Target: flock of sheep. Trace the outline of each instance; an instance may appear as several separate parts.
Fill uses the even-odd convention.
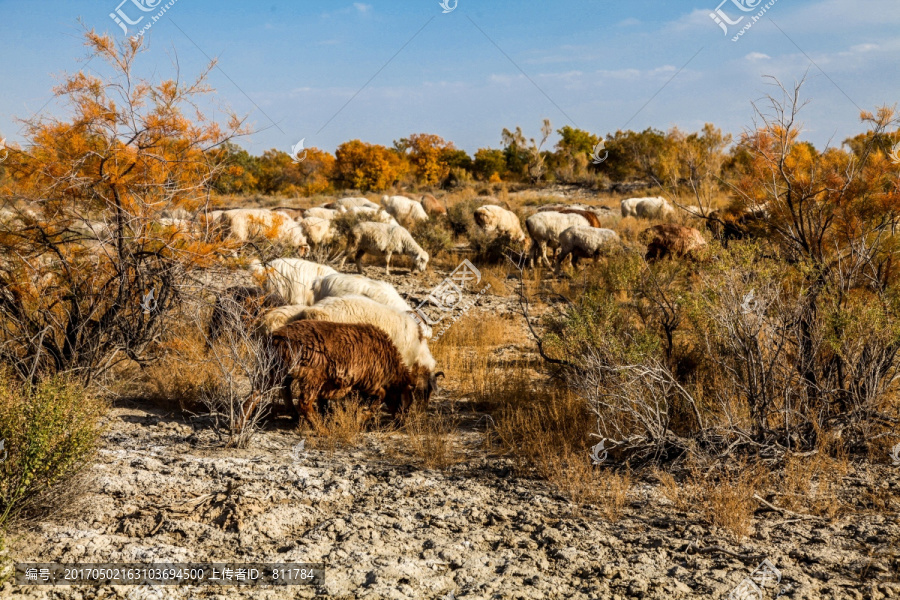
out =
[[[213,212],[208,216],[222,227],[223,232],[239,241],[248,240],[264,228],[301,248],[333,242],[337,232],[331,223],[341,214],[352,214],[359,220],[350,231],[345,258],[353,256],[360,275],[346,274],[322,264],[300,258],[279,258],[264,264],[254,260],[248,269],[260,287],[232,287],[219,298],[210,323],[208,339],[214,341],[223,322],[224,305],[236,301],[243,304],[255,322],[256,333],[271,341],[277,358],[268,379],[272,387],[280,387],[286,407],[294,419],[311,419],[316,410],[323,414],[331,401],[354,392],[368,401],[373,412],[384,405],[393,416],[402,415],[417,399],[425,404],[437,387],[436,363],[427,344],[433,332],[414,316],[413,309],[390,283],[365,277],[361,258],[367,254],[383,258],[387,275],[393,253],[411,256],[415,271],[424,271],[430,258],[403,225],[415,225],[447,210],[430,195],[418,201],[400,196],[384,196],[381,207],[365,198],[344,198],[320,207],[290,212],[284,209],[239,209]],[[556,268],[570,255],[574,264],[581,258],[595,258],[621,242],[616,231],[602,227],[599,213],[585,207],[547,206],[524,220],[524,231],[518,215],[499,205],[487,204],[473,210],[474,223],[485,233],[504,236],[519,244],[531,240],[530,261],[551,266],[547,249],[557,251]],[[685,255],[706,243],[698,231],[677,225],[666,224],[648,228],[648,246],[656,258],[669,254]],[[672,206],[662,198],[632,198],[621,202],[622,215],[643,218],[666,218],[673,214]],[[243,408],[248,416],[262,399],[255,394]],[[295,391],[300,410],[292,403]]]
[[[418,244],[407,228],[448,212],[432,195],[415,200],[400,196],[384,196],[380,206],[365,198],[343,198],[325,205],[304,210],[290,208],[217,210],[192,216],[184,211],[165,214],[157,225],[187,231],[215,226],[223,236],[245,243],[259,236],[273,237],[296,248],[302,257],[312,248],[338,241],[335,222],[342,214],[354,217],[344,258],[353,256],[359,275],[351,275],[303,258],[278,258],[267,263],[251,262],[249,272],[259,285],[230,287],[218,296],[209,325],[207,340],[214,345],[224,326],[235,326],[234,307],[240,307],[242,322],[257,339],[270,340],[276,362],[268,374],[270,389],[280,386],[286,406],[294,418],[312,420],[314,408],[324,413],[330,401],[355,392],[370,403],[374,413],[383,405],[395,416],[407,411],[415,399],[425,403],[436,389],[440,374],[427,344],[433,332],[414,316],[413,309],[390,283],[365,277],[362,259],[367,254],[383,259],[387,276],[393,254],[409,255],[416,271],[425,271],[430,255]],[[546,206],[524,220],[524,231],[519,216],[503,207],[488,203],[473,210],[474,223],[487,234],[508,236],[509,241],[523,245],[530,236],[530,265],[539,260],[550,268],[548,249],[557,253],[556,269],[571,255],[573,264],[583,258],[594,258],[622,243],[615,231],[601,227],[602,210],[570,205]],[[647,259],[687,255],[706,244],[696,229],[665,223],[646,229]],[[664,198],[633,198],[621,201],[621,216],[664,219],[675,212]],[[244,415],[248,417],[262,398],[256,393],[244,404]],[[292,402],[292,384],[299,397],[299,412]]]

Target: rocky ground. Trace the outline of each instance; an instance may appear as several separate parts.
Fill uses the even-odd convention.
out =
[[[724,598],[766,558],[782,573],[779,585],[770,580],[762,598],[825,599],[900,597],[897,574],[889,571],[900,533],[897,515],[865,515],[829,522],[761,513],[753,534],[741,544],[675,511],[649,483],[635,486],[623,518],[609,523],[597,508],[578,509],[542,482],[513,477],[510,464],[481,452],[477,433],[462,434],[459,442],[470,458],[444,471],[421,470],[390,457],[391,433],[370,433],[359,449],[330,450],[296,446],[304,436],[276,421],[249,450],[220,449],[208,427],[137,405],[114,408],[102,452],[88,475],[89,491],[73,519],[45,522],[17,532],[14,553],[19,561],[70,562],[322,562],[327,569],[323,586],[280,589],[224,588],[164,589],[165,598],[613,598]],[[16,588],[7,583],[2,596],[22,598],[124,598],[136,588]],[[881,481],[900,493],[900,477],[887,466],[880,471],[850,476],[848,486]]]

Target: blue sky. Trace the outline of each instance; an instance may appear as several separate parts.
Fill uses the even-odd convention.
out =
[[[752,102],[773,91],[762,76],[773,75],[789,85],[809,73],[803,96],[810,101],[801,114],[806,139],[821,147],[862,131],[858,110],[900,103],[900,3],[895,0],[779,0],[735,43],[730,37],[767,3],[763,0],[726,0],[721,9],[731,20],[746,17],[726,35],[709,16],[720,0],[597,0],[493,2],[459,0],[455,10],[444,15],[438,0],[338,2],[179,0],[145,34],[150,50],[140,58],[139,73],[156,79],[173,76],[176,58],[183,76],[199,72],[210,57],[219,57],[219,68],[210,76],[220,102],[247,116],[257,132],[239,142],[256,154],[273,147],[287,151],[300,139],[333,152],[339,143],[354,138],[387,145],[412,133],[436,133],[471,153],[480,147],[499,146],[501,128],[521,126],[528,137],[538,136],[541,120],[549,117],[555,129],[567,124],[602,134],[620,129],[679,128],[695,131],[708,121],[734,134],[753,124]],[[124,34],[109,16],[122,0],[0,0],[0,136],[21,143],[18,118],[31,116],[51,98],[50,88],[66,73],[84,67],[80,24],[124,38]],[[147,14],[136,30],[157,12],[141,12],[132,2],[156,3],[161,0],[127,0],[120,9],[133,20]],[[41,114],[64,116],[64,107],[51,100]],[[734,3],[756,6],[744,13]],[[94,61],[86,69],[103,69]]]

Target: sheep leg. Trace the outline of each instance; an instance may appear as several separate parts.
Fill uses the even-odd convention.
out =
[[[289,413],[293,423],[298,423],[300,416],[295,405],[294,405],[292,397],[291,386],[293,379],[292,375],[287,375],[282,384],[282,395],[283,401]]]
[[[364,269],[362,263],[362,258],[366,252],[363,250],[358,250],[355,255],[355,262],[357,267],[358,273],[363,275],[365,274]]]
[[[388,252],[385,257],[386,261],[386,265],[385,269],[386,271],[386,275],[390,276],[390,261],[392,256],[392,252]]]
[[[547,245],[543,243],[541,245],[541,262],[548,268],[553,268],[547,256]]]

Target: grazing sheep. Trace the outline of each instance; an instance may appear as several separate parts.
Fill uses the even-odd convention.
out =
[[[301,219],[296,219],[308,241],[313,246],[319,246],[330,243],[334,240],[335,231],[330,220],[316,217],[309,217]]]
[[[428,216],[434,217],[447,214],[447,208],[431,194],[424,194],[420,199],[420,203]]]
[[[408,198],[401,196],[389,196],[385,195],[382,199],[382,205],[386,212],[399,222],[405,226],[410,226],[428,220],[428,216],[421,204]]]
[[[622,200],[620,204],[622,217],[633,217],[650,219],[655,218],[667,218],[674,214],[674,208],[662,197],[649,197],[645,198],[631,198]]]
[[[391,414],[396,415],[408,409],[413,403],[414,377],[402,362],[395,346],[384,332],[372,325],[313,321],[297,321],[284,326],[271,334],[274,367],[266,376],[264,389],[270,389],[279,383],[284,402],[294,421],[298,422],[301,415],[311,424],[314,407],[324,414],[329,402],[340,399],[353,392],[369,402],[373,413],[384,402]],[[262,397],[257,392],[243,406],[244,421],[254,411]],[[299,409],[293,404],[292,383],[297,387]]]
[[[526,238],[525,234],[522,229],[518,216],[514,213],[501,207],[494,205],[487,205],[477,208],[474,212],[474,220],[477,226],[487,233],[495,232],[499,235],[508,235],[511,240],[518,242],[524,242]]]
[[[413,310],[397,291],[390,283],[371,279],[362,275],[335,273],[316,280],[313,286],[314,301],[319,302],[328,297],[363,296],[402,312],[409,312]]]
[[[388,213],[383,208],[357,207],[346,209],[339,209],[338,215],[349,214],[355,216],[359,221],[366,222],[375,222],[393,225],[398,225],[400,224]]]
[[[590,227],[573,226],[563,231],[560,235],[560,251],[555,268],[558,272],[565,258],[571,255],[573,267],[577,267],[579,260],[583,258],[592,258],[595,264],[599,256],[611,246],[619,244],[621,240],[616,232],[610,229]]]
[[[300,227],[289,215],[272,211],[267,209],[233,209],[222,212],[217,221],[227,235],[240,242],[246,242],[256,237],[264,236],[271,231],[276,238],[297,248],[304,248],[308,250],[308,243]]]
[[[321,207],[314,207],[306,210],[302,213],[304,218],[319,218],[329,220],[333,220],[337,216],[338,212],[336,209],[332,209]]]
[[[572,226],[591,227],[591,221],[579,214],[547,211],[549,212],[539,212],[526,219],[526,228],[532,240],[531,250],[529,254],[529,265],[533,267],[538,256],[545,266],[551,267],[547,254],[547,248],[555,249],[559,247],[559,237],[562,232]]]
[[[436,378],[442,374],[434,373],[436,362],[428,347],[427,340],[417,321],[408,313],[399,311],[362,296],[347,296],[326,298],[301,312],[290,320],[313,320],[346,323],[366,323],[380,328],[385,331],[396,346],[404,363],[412,372],[416,380],[416,390],[426,402],[437,388]]]
[[[305,304],[298,305],[283,305],[272,308],[260,316],[257,321],[257,334],[270,334],[293,320],[301,312],[309,306]]]
[[[251,274],[263,280],[263,287],[267,292],[279,294],[285,300],[284,304],[296,305],[301,304],[309,305],[313,304],[312,285],[316,279],[338,272],[331,267],[302,259],[290,258],[278,258],[265,265],[256,260],[251,263],[250,270]]]
[[[226,327],[236,328],[241,326],[245,328],[258,319],[263,310],[278,307],[287,303],[279,293],[265,291],[261,288],[252,286],[232,286],[217,295],[207,330],[206,341],[209,348],[217,340]]]
[[[366,222],[355,225],[351,231],[347,252],[341,264],[342,268],[347,256],[353,255],[359,273],[364,274],[362,263],[362,258],[366,253],[385,258],[386,264],[385,268],[386,274],[390,275],[390,264],[391,256],[395,253],[402,253],[413,257],[415,264],[414,271],[425,271],[429,258],[429,254],[418,245],[407,230],[401,226],[378,223]]]
[[[334,209],[347,208],[345,209],[354,208],[372,208],[376,209],[380,208],[377,204],[363,197],[349,197],[347,198],[343,198],[324,205],[325,208]]]
[[[663,224],[650,227],[641,233],[640,240],[648,245],[645,259],[649,261],[661,259],[668,257],[690,257],[707,245],[706,241],[698,230],[690,227],[672,224]]]

